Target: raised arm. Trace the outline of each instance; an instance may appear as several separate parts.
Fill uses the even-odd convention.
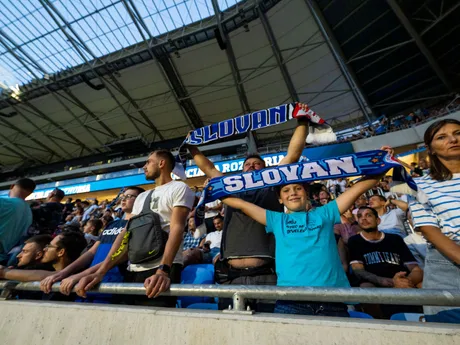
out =
[[[340,214],[341,214],[348,210],[360,196],[377,184],[380,180],[383,175],[370,176],[366,176],[354,185],[349,189],[343,193],[336,199],[337,205],[339,209]]]
[[[203,171],[207,177],[212,178],[220,176],[223,176],[223,172],[222,174],[209,159],[205,157],[201,151],[199,150],[197,146],[188,145],[187,147],[195,162],[199,169]]]
[[[284,165],[298,162],[302,154],[303,149],[305,148],[305,144],[308,133],[308,119],[299,118],[297,123],[298,123],[293,135],[291,138],[288,148],[286,156],[280,161],[279,165]],[[304,104],[299,104],[303,107],[307,106]]]
[[[247,215],[261,224],[266,226],[266,210],[258,206],[238,198],[232,197],[228,197],[224,199],[223,198],[222,202],[231,207],[243,211]]]
[[[390,198],[388,198],[387,203],[385,206],[389,206],[391,204],[395,205],[397,207],[403,211],[406,212],[409,208],[409,204],[403,201]]]

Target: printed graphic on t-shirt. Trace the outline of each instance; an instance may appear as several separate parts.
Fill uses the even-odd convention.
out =
[[[312,217],[311,218],[307,216],[303,222],[299,221],[299,219],[292,218],[288,218],[285,225],[287,235],[300,234],[302,234],[308,231],[319,231],[321,228],[322,224],[320,220]]]
[[[400,265],[402,264],[399,255],[395,253],[389,252],[381,252],[375,251],[377,252],[373,252],[365,254],[364,255],[365,264],[368,265],[384,263],[392,264],[396,265]]]
[[[159,197],[152,197],[151,208],[151,209],[155,211],[158,210]]]

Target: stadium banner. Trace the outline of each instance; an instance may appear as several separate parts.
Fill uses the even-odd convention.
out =
[[[196,129],[190,132],[180,147],[173,173],[181,179],[185,180],[186,176],[185,172],[187,159],[187,145],[196,146],[210,143],[217,140],[228,138],[235,135],[248,133],[248,132],[266,128],[277,125],[282,124],[294,119],[304,121],[308,121],[309,127],[309,133],[307,137],[307,143],[314,144],[322,144],[334,142],[338,139],[331,128],[320,116],[306,106],[302,106],[298,103],[289,103],[243,115],[232,118]]]
[[[392,168],[396,171],[400,171],[406,172],[403,166],[393,158],[390,154],[385,151],[379,150],[374,150],[330,158],[326,158],[268,168],[226,176],[217,177],[210,180],[208,184],[204,189],[196,209],[196,220],[197,226],[203,223],[205,208],[205,204],[215,200],[227,197],[237,193],[296,183],[306,183],[328,179],[344,178],[353,176],[372,175],[377,175],[382,174]],[[402,176],[411,189],[417,190],[415,183],[407,173]]]
[[[45,199],[50,192],[57,188],[62,189],[66,195],[70,195],[100,191],[136,185],[143,185],[155,183],[151,181],[146,180],[142,169],[131,169],[123,172],[118,172],[117,175],[125,174],[128,176],[105,178],[103,174],[88,177],[80,178],[59,181],[52,183],[38,184],[36,190],[26,200]],[[351,142],[303,149],[302,157],[308,157],[313,160],[328,157],[354,153]],[[242,171],[242,167],[244,158],[219,161],[214,163],[217,169],[222,172],[227,174]],[[276,166],[285,157],[286,151],[262,155],[267,167]],[[204,174],[197,166],[191,166],[186,169],[185,173],[187,178],[192,178],[204,176]],[[8,197],[8,190],[4,190],[0,192],[0,197]],[[114,174],[107,174],[111,176]]]

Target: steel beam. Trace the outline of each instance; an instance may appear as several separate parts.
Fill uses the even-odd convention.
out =
[[[427,97],[424,97],[415,99],[411,99],[395,102],[393,102],[381,104],[376,105],[375,107],[379,107],[390,106],[400,104],[423,101],[431,99],[438,99],[444,97],[450,97],[453,95],[449,93],[450,94],[439,95]]]
[[[40,70],[44,73],[46,73],[42,66],[25,51],[10,37],[2,30],[0,28],[0,42],[8,51],[14,57],[41,83],[42,83],[44,88],[60,103],[73,118],[79,122],[86,131],[98,142],[102,145],[101,141],[83,125],[76,115],[72,112],[62,100],[44,84],[40,78],[23,60],[9,45],[8,42],[12,45],[23,54],[29,59],[32,64],[36,66],[36,68]],[[8,41],[6,43],[5,39]]]
[[[46,120],[50,123],[55,127],[59,129],[76,143],[74,144],[78,146],[85,149],[89,151],[87,152],[93,152],[93,150],[89,149],[82,141],[77,138],[72,134],[55,121],[53,120],[32,104],[30,102],[21,103],[27,107],[31,109],[24,109],[27,111]]]
[[[70,152],[65,149],[53,139],[56,139],[43,131],[40,127],[36,125],[34,121],[31,121],[28,117],[24,115],[20,109],[15,105],[12,105],[13,109],[27,122],[31,125],[39,132],[45,137],[49,139],[49,141],[56,145],[58,147],[63,151],[70,157],[72,156]],[[77,144],[74,142],[57,138],[58,140],[62,141],[67,142],[73,145]],[[63,156],[59,155],[57,156],[61,157]]]
[[[449,91],[453,91],[452,85],[431,53],[423,41],[421,37],[414,28],[404,13],[399,5],[396,0],[386,0],[388,4],[395,14],[398,19],[409,34],[414,40],[419,49],[428,61],[431,67],[439,78]]]
[[[389,50],[405,45],[414,41],[413,39],[410,39],[384,48],[368,53],[361,55],[355,56],[347,61],[347,65],[348,64],[357,60],[361,59],[377,54],[379,54],[388,50]]]
[[[271,47],[274,56],[276,60],[281,73],[292,100],[294,102],[298,102],[299,98],[296,90],[290,75],[288,71],[281,52],[277,41],[272,28],[266,15],[262,8],[262,4],[259,0],[259,6],[257,7],[257,11],[266,35]]]
[[[148,53],[157,65],[170,91],[189,125],[191,129],[203,127],[204,124],[194,104],[190,98],[188,93],[171,58],[170,59],[169,53],[163,50],[159,53],[159,49],[151,48],[153,49],[148,49]],[[145,43],[149,46],[149,40],[155,42],[156,40],[142,18],[136,6],[132,0],[122,0],[125,7],[132,20]],[[144,30],[148,36],[148,40],[145,35]]]
[[[315,0],[304,0],[324,37],[331,51],[355,98],[368,123],[372,123],[371,119],[366,107],[365,101],[373,113],[371,105],[361,88],[356,76],[349,66],[344,63],[345,57],[334,35],[332,30],[323,15],[319,6]]]
[[[50,0],[40,0],[40,2],[53,20],[70,42],[76,51],[104,85],[111,96],[122,110],[128,117],[133,125],[140,134],[142,132],[139,127],[134,123],[131,114],[130,116],[107,85],[108,82],[95,70],[93,65],[88,60],[81,50],[81,46],[89,55],[93,57],[94,61],[100,61],[106,66],[110,79],[115,85],[114,87],[123,95],[136,110],[160,139],[164,141],[164,138],[149,118],[139,107],[137,103],[124,88],[116,78],[113,73],[110,66],[107,66],[105,62],[98,58],[86,44]],[[69,29],[75,38],[67,32],[65,26]],[[64,23],[65,27],[58,21],[58,18]],[[76,37],[78,42],[74,41]]]
[[[226,47],[225,49],[232,74],[239,98],[242,110],[245,114],[250,112],[250,108],[249,104],[239,70],[230,39],[222,24],[221,16],[222,14],[219,7],[217,0],[211,0],[215,14],[217,22],[219,32],[221,36],[223,43]]]
[[[45,164],[46,163],[42,160],[21,149],[20,147],[15,147],[13,148],[9,146],[13,146],[12,145],[9,140],[6,136],[0,133],[0,138],[4,139],[3,140],[0,144],[3,147],[14,154],[21,158],[25,160],[29,160],[37,161],[43,164]],[[17,150],[20,150],[24,153],[22,153]]]
[[[5,124],[17,132],[22,134],[24,136],[29,139],[40,147],[41,147],[47,152],[57,156],[63,159],[65,159],[65,157],[59,154],[40,141],[35,138],[31,135],[7,121],[7,120],[0,118],[0,122]],[[16,142],[15,145],[19,145]]]
[[[460,2],[459,2],[453,6],[443,13],[430,25],[421,32],[420,36],[422,36],[425,34],[440,22],[458,8],[460,7]]]

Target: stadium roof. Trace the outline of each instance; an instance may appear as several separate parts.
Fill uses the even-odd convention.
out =
[[[110,151],[105,143],[122,138],[141,135],[152,143],[182,137],[191,129],[241,114],[293,101],[305,101],[328,120],[334,118],[333,125],[355,119],[362,121],[372,112],[386,111],[387,103],[419,97],[444,95],[456,87],[459,64],[451,68],[439,61],[441,72],[431,61],[444,58],[450,63],[458,62],[458,45],[451,44],[459,28],[453,18],[458,17],[458,3],[445,0],[427,27],[417,26],[415,31],[434,31],[443,28],[442,47],[432,59],[421,48],[419,40],[413,38],[389,5],[366,1],[254,0],[160,0],[156,1],[134,0],[55,0],[23,1],[5,0],[0,13],[0,81],[3,85],[3,93],[0,97],[0,165],[11,165],[28,160],[40,164]],[[270,138],[294,125],[256,132],[260,138]],[[393,54],[383,58],[375,52],[382,49]],[[397,39],[399,52],[387,49]],[[431,9],[437,1],[426,1],[424,6]],[[407,5],[403,12],[415,11]],[[411,66],[415,66],[413,73],[408,72]],[[391,25],[397,27],[394,35]],[[416,55],[411,61],[409,54]]]

